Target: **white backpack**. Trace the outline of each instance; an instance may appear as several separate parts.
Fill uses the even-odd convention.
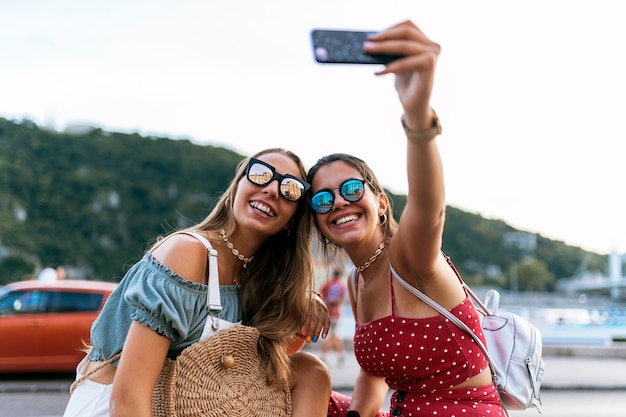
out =
[[[482,326],[487,346],[486,347],[473,331],[463,322],[429,297],[406,282],[391,268],[394,278],[409,291],[447,318],[470,335],[484,352],[489,362],[494,382],[505,409],[520,410],[539,406],[541,402],[539,393],[545,367],[545,363],[542,357],[542,338],[538,329],[527,320],[520,316],[509,312],[498,312],[499,301],[500,297],[498,292],[492,289],[487,294],[484,305],[464,282],[448,257],[448,262],[455,272],[482,316]]]

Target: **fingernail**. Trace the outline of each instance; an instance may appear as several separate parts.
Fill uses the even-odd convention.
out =
[[[306,342],[310,343],[312,340],[311,336],[307,336],[305,340],[306,340]]]
[[[317,342],[318,338],[318,336],[314,336],[312,339],[312,340],[314,343]]]

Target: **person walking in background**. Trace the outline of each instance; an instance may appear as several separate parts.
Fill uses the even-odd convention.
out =
[[[57,266],[56,268],[52,267],[47,267],[40,271],[36,278],[39,281],[47,283],[65,279],[66,275],[65,270],[62,266]]]
[[[312,186],[310,203],[322,242],[330,242],[325,247],[328,260],[332,259],[333,248],[343,248],[356,267],[349,278],[348,289],[355,318],[354,353],[361,367],[351,398],[333,391],[329,407],[329,416],[373,416],[379,413],[389,389],[393,389],[388,413],[394,416],[445,416],[502,417],[504,413],[486,358],[471,337],[399,284],[396,277],[401,277],[453,313],[485,341],[478,314],[460,282],[441,250],[445,215],[445,200],[442,163],[435,138],[441,131],[438,117],[429,104],[440,47],[410,21],[404,21],[369,38],[363,46],[366,53],[401,56],[384,67],[377,75],[395,74],[395,86],[403,112],[401,121],[406,137],[408,189],[407,202],[398,225],[394,219],[390,200],[369,166],[355,155],[334,154],[323,157],[309,170],[307,180]],[[388,142],[381,139],[375,146],[383,146]]]
[[[93,324],[91,331],[91,349],[77,368],[77,382],[65,412],[64,417],[123,416],[143,417],[152,415],[152,394],[166,358],[176,358],[183,349],[204,337],[205,324],[238,323],[256,327],[260,334],[258,348],[267,354],[268,380],[290,383],[294,416],[325,417],[331,389],[330,375],[325,364],[312,353],[300,351],[288,356],[288,347],[295,334],[301,332],[317,337],[330,321],[323,300],[314,293],[311,251],[311,221],[305,198],[309,185],[305,180],[305,169],[297,155],[282,149],[268,149],[242,161],[233,180],[212,211],[201,223],[184,230],[175,232],[157,241],[138,262],[129,269]],[[207,302],[208,280],[219,281],[221,312],[208,311]],[[217,257],[216,264],[207,260],[209,253]],[[119,361],[113,359],[121,352]]]
[[[345,360],[344,344],[343,340],[337,331],[337,325],[342,314],[342,310],[344,303],[347,299],[347,287],[339,270],[335,269],[330,279],[326,281],[320,290],[324,301],[328,309],[330,317],[330,326],[327,337],[322,345],[321,358],[324,362],[327,362],[327,356],[329,351],[333,350],[336,352],[339,366],[343,364]]]

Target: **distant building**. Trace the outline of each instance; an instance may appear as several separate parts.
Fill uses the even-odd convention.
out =
[[[609,256],[608,275],[604,275],[599,273],[592,273],[585,270],[581,271],[579,275],[572,277],[560,280],[557,286],[558,289],[567,293],[576,293],[580,294],[597,293],[609,295],[611,299],[616,300],[622,298],[626,298],[626,278],[623,274],[623,265],[626,255],[613,252]]]

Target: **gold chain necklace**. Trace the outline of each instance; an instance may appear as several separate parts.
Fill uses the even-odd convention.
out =
[[[254,256],[252,256],[248,258],[244,257],[238,250],[234,248],[234,245],[230,242],[229,238],[226,234],[225,230],[221,228],[220,232],[220,236],[226,243],[227,247],[231,250],[232,254],[236,256],[239,260],[243,262],[243,268],[246,269],[248,265],[252,260]]]
[[[359,290],[363,292],[374,279],[381,265],[380,262],[373,271],[373,272],[370,278],[366,281],[363,276],[363,274],[359,274]]]
[[[380,255],[385,247],[385,242],[383,241],[379,246],[371,257],[363,264],[356,269],[356,271],[359,276],[359,288],[362,292],[370,284],[377,272],[380,267],[380,263],[376,268],[373,273],[370,279],[366,281],[365,280],[362,272],[373,264]]]
[[[379,246],[374,253],[369,259],[368,261],[367,261],[356,269],[357,273],[360,273],[372,265],[385,247],[385,241],[381,242]]]

